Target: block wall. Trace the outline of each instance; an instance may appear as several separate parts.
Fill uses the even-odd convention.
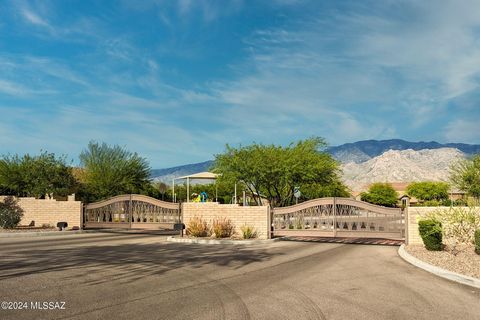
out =
[[[56,227],[57,222],[68,222],[68,229],[75,227],[81,227],[82,207],[82,203],[79,201],[73,201],[70,197],[68,201],[59,201],[47,199],[23,198],[18,198],[18,204],[24,211],[24,215],[20,223],[23,226],[29,225],[31,221],[35,221],[35,226],[39,227],[45,224]],[[4,200],[5,196],[0,196],[0,201]]]
[[[237,237],[242,237],[242,233],[240,228],[244,225],[248,225],[254,227],[257,233],[259,239],[266,239],[270,238],[270,213],[269,206],[240,206],[237,204],[220,204],[213,202],[209,202],[205,203],[182,203],[182,209],[183,221],[188,226],[189,220],[195,216],[202,217],[211,226],[213,220],[217,218],[225,218],[230,219],[235,227],[235,232]]]

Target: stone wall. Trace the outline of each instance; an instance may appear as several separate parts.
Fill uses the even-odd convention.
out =
[[[47,199],[23,198],[18,198],[18,204],[24,211],[24,215],[19,225],[25,226],[29,225],[31,221],[35,221],[35,226],[39,227],[45,224],[56,227],[57,222],[67,222],[69,229],[73,227],[81,227],[82,205],[81,201],[74,201],[72,197],[69,197],[69,201],[59,201]],[[0,196],[0,201],[4,200],[5,196]]]
[[[230,219],[235,227],[236,236],[242,237],[241,227],[245,225],[251,226],[255,228],[259,239],[266,239],[270,238],[270,213],[269,206],[240,206],[237,204],[219,204],[215,202],[209,202],[205,203],[183,203],[182,208],[183,222],[188,226],[189,220],[195,216],[202,217],[210,226],[215,218],[225,218]]]

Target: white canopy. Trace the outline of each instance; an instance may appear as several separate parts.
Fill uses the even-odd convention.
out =
[[[201,173],[197,173],[181,177],[176,178],[173,180],[184,179],[218,179],[216,178],[220,175],[210,172],[199,172]]]
[[[190,194],[189,195],[190,183],[190,179],[202,179],[206,180],[210,179],[215,180],[220,175],[210,172],[199,172],[201,173],[197,173],[189,175],[176,178],[174,178],[172,182],[173,182],[172,187],[173,185],[173,202],[176,202],[175,189],[175,180],[186,179],[187,181],[187,202],[189,202]],[[215,201],[217,201],[217,193],[215,196]]]

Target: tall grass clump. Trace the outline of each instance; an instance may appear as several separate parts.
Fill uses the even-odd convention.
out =
[[[241,227],[241,228],[243,239],[249,239],[256,238],[257,236],[257,234],[255,230],[252,226],[245,225]]]
[[[218,219],[214,219],[212,225],[212,232],[216,239],[217,238],[228,238],[232,236],[234,232],[234,226],[231,221],[232,220],[224,218],[220,218]]]
[[[205,237],[209,235],[209,229],[208,224],[204,219],[203,221],[202,217],[195,216],[191,219],[190,219],[187,225],[186,231],[187,235],[189,235],[195,237]]]

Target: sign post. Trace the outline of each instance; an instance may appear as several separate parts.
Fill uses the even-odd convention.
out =
[[[294,190],[294,196],[296,199],[296,204],[298,204],[298,199],[301,195],[300,189],[299,187],[295,187]]]

